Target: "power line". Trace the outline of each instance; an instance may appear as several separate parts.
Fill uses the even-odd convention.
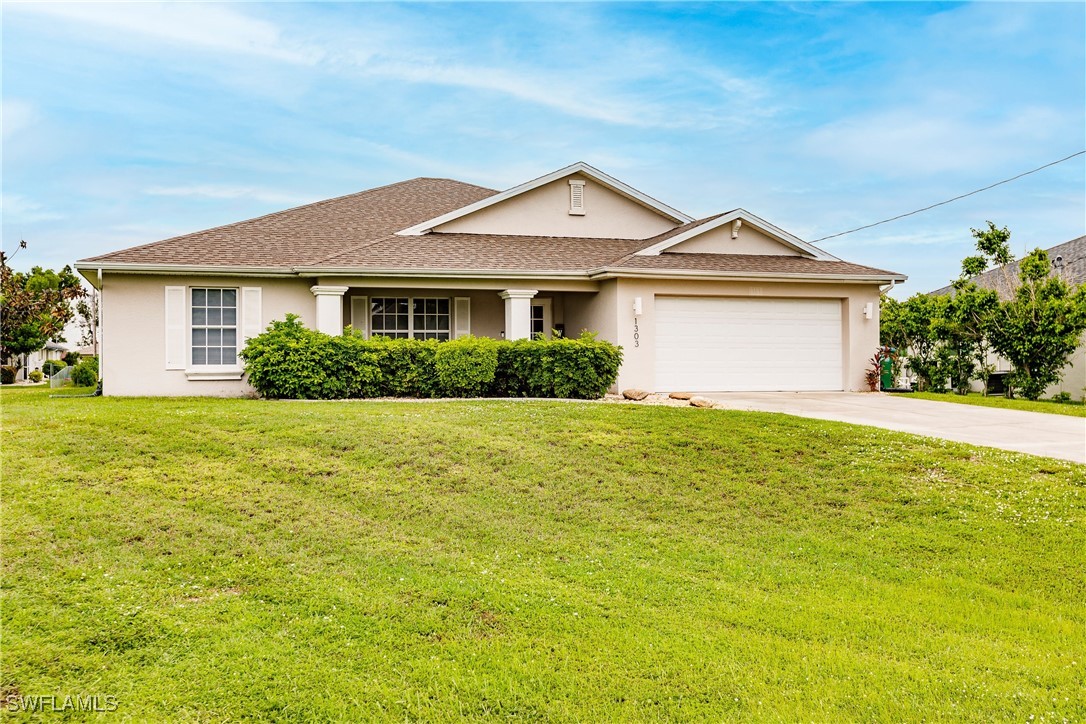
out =
[[[982,192],[1013,181],[1085,154],[1086,149],[1039,167],[975,190],[916,210],[852,229],[816,239],[808,243],[815,243],[857,232],[927,211]]]

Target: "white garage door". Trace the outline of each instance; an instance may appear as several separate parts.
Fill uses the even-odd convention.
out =
[[[808,391],[839,390],[843,389],[842,358],[841,301],[832,299],[801,299],[658,297],[655,301],[656,391]]]

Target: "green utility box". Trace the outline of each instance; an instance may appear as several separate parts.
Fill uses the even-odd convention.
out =
[[[882,358],[881,363],[880,388],[883,389],[891,389],[894,383],[893,376],[893,363],[891,359],[887,358]]]

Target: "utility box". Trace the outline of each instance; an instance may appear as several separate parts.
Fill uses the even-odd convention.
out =
[[[880,389],[886,390],[892,388],[894,384],[893,373],[893,363],[891,359],[887,358],[882,358],[881,363]]]

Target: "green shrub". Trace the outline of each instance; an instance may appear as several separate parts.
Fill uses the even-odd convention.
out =
[[[81,360],[81,356],[79,352],[75,351],[68,351],[62,358],[66,365],[71,366],[75,366],[79,364]]]
[[[452,397],[476,397],[484,394],[491,389],[498,363],[497,342],[491,339],[468,336],[440,344],[437,348],[434,361],[441,394]]]
[[[98,359],[93,357],[88,357],[83,360],[73,367],[71,373],[71,380],[74,386],[79,387],[87,387],[96,386],[98,379]]]
[[[584,335],[579,339],[499,341],[486,338],[467,337],[447,342],[377,337],[367,340],[352,331],[335,337],[306,328],[295,314],[273,324],[264,333],[250,339],[240,355],[245,361],[249,384],[267,398],[326,399],[383,397],[510,396],[600,398],[615,381],[622,356],[620,347]]]
[[[41,370],[36,369],[30,372],[28,376],[31,381],[37,383],[41,382],[44,376]]]
[[[58,371],[68,366],[61,360],[46,360],[42,365],[41,370],[45,376],[52,377]]]
[[[0,384],[14,384],[17,370],[17,368],[13,366],[5,366],[0,367]]]
[[[440,386],[437,379],[436,356],[440,343],[435,340],[395,339],[379,336],[366,341],[356,335],[356,339],[361,341],[366,351],[376,355],[376,362],[381,374],[378,394],[369,396],[429,398],[440,396]]]

